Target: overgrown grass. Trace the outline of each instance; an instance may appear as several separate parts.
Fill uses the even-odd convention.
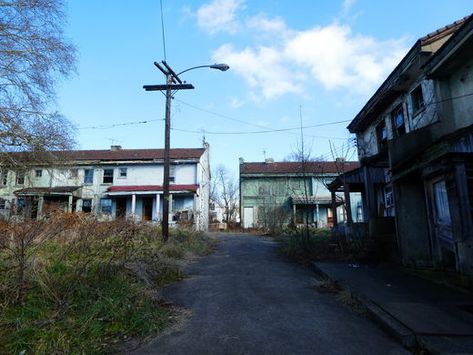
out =
[[[190,231],[174,230],[167,244],[161,241],[159,227],[128,222],[99,223],[91,219],[67,220],[78,217],[64,216],[48,223],[57,224],[62,228],[54,228],[36,225],[36,236],[31,243],[21,243],[14,238],[22,238],[21,234],[15,235],[11,229],[5,228],[0,246],[0,353],[32,353],[39,354],[62,353],[111,353],[117,350],[117,345],[131,338],[140,339],[159,332],[170,323],[171,309],[161,307],[157,287],[180,279],[184,276],[179,268],[180,259],[208,254],[213,246],[212,240],[203,234]]]

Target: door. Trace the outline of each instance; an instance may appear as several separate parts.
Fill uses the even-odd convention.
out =
[[[126,216],[126,198],[117,198],[116,201],[116,218],[118,219],[125,218]]]
[[[143,208],[142,219],[146,221],[148,221],[152,220],[152,212],[153,202],[153,198],[149,197],[144,197],[143,200]]]
[[[455,246],[450,212],[447,188],[446,185],[445,180],[438,180],[432,184],[433,212],[433,228],[435,236],[437,240],[440,253],[441,260],[444,266],[455,266],[456,255],[455,254]]]
[[[253,228],[254,224],[254,218],[253,211],[253,207],[244,207],[244,229]]]

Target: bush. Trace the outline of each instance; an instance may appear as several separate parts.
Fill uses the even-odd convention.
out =
[[[326,258],[335,256],[336,254],[337,245],[332,236],[330,229],[318,229],[314,228],[309,230],[301,229],[286,229],[277,238],[280,243],[282,252],[293,259],[305,262],[307,261],[324,259]]]

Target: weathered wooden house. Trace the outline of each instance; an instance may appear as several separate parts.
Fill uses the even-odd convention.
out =
[[[361,168],[340,178],[339,184],[332,189],[342,188],[361,191],[363,196],[364,213],[370,225],[369,231],[377,231],[376,224],[384,218],[390,218],[395,221],[397,241],[400,258],[404,264],[415,266],[437,266],[453,269],[473,277],[473,56],[473,18],[463,19],[436,31],[418,40],[408,53],[348,126],[349,132],[356,133]]]
[[[40,218],[49,210],[57,208],[71,212],[95,213],[100,219],[129,218],[147,221],[157,221],[161,219],[163,207],[162,194],[164,149],[123,149],[119,146],[112,146],[110,150],[83,150],[47,152],[50,156],[47,164],[29,162],[28,153],[14,153],[19,161],[23,160],[28,163],[18,165],[12,168],[5,165],[1,167],[0,192],[0,214],[6,217],[12,213],[23,211],[27,211],[31,218]],[[170,221],[187,223],[200,230],[206,230],[208,226],[209,184],[209,165],[208,144],[204,148],[190,149],[171,149],[170,190]]]
[[[286,225],[290,223],[301,224],[307,221],[314,227],[328,227],[333,224],[334,214],[339,221],[345,219],[345,209],[341,207],[344,199],[340,198],[333,207],[332,204],[331,195],[326,186],[340,174],[358,167],[358,162],[349,162],[342,160],[334,162],[275,162],[270,158],[263,162],[250,162],[246,163],[240,160],[240,217],[243,228],[265,228],[275,224]],[[357,205],[353,204],[353,215],[357,216]]]

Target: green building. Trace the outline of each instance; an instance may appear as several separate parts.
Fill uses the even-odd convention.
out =
[[[251,162],[245,163],[241,158],[240,163],[240,215],[243,228],[270,228],[276,225],[286,225],[290,223],[301,224],[307,220],[315,227],[328,227],[332,226],[334,207],[337,214],[338,221],[344,221],[346,214],[343,204],[343,196],[336,196],[336,203],[332,202],[332,194],[326,186],[342,173],[355,169],[359,166],[358,162],[348,162],[341,159],[333,162],[274,162],[271,158],[263,162]],[[358,214],[362,216],[360,203],[353,203],[352,208],[352,214],[356,220]]]

